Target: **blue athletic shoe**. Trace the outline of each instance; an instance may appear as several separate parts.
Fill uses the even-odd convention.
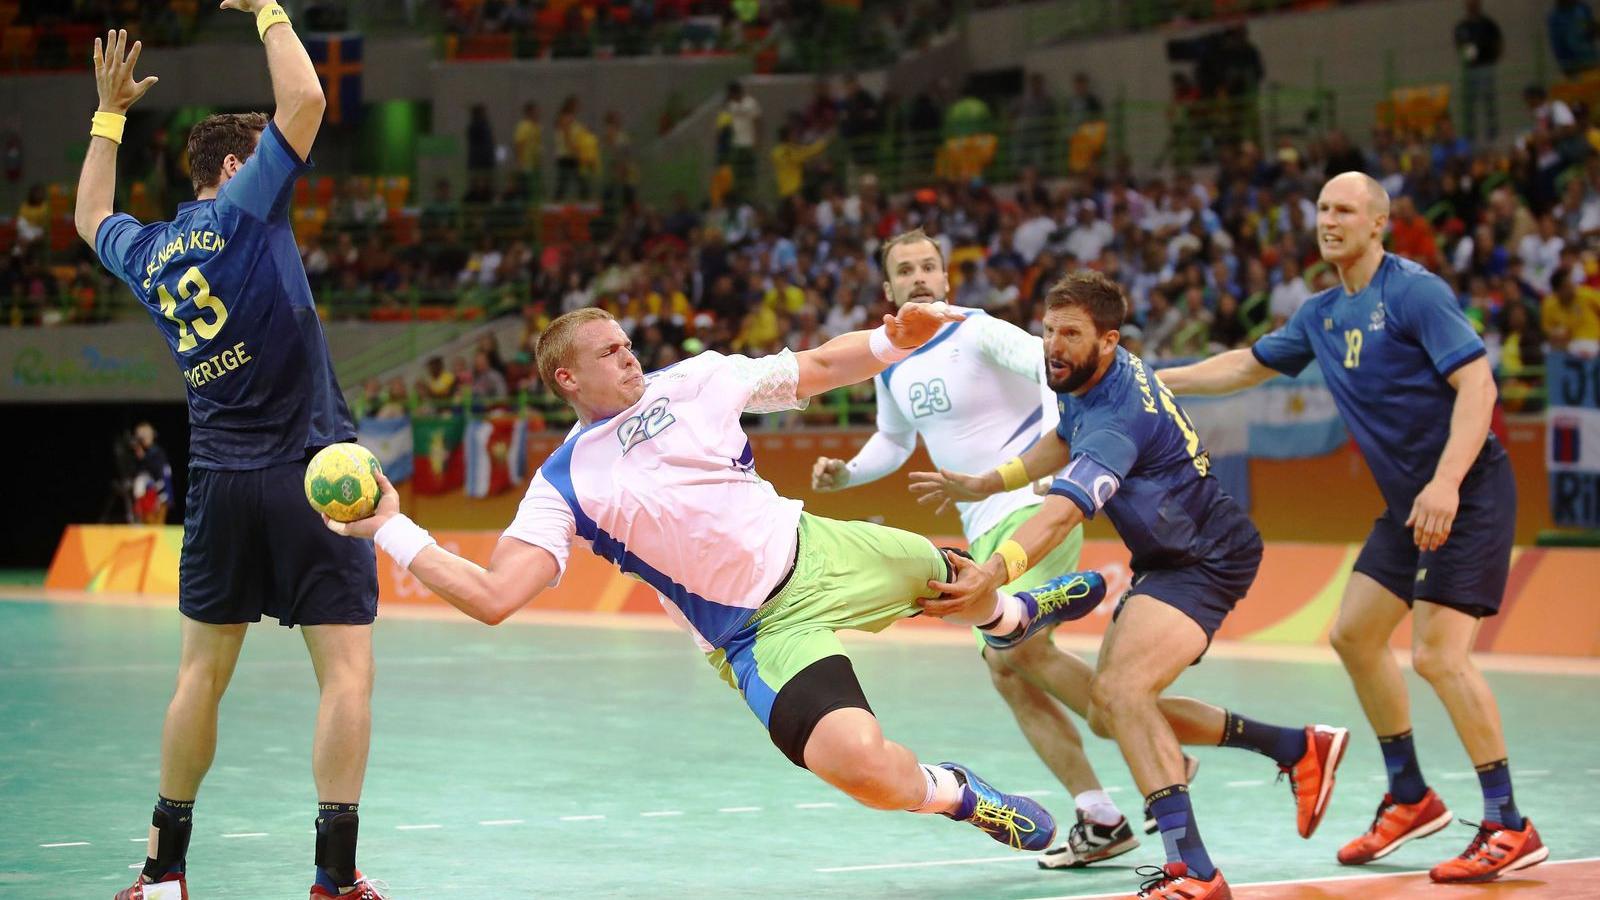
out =
[[[989,646],[999,650],[1005,650],[1022,643],[1040,631],[1061,622],[1082,618],[1095,609],[1106,596],[1106,584],[1104,578],[1098,571],[1090,570],[1060,576],[1033,590],[1015,594],[1028,608],[1030,616],[1027,626],[1011,636],[1003,637],[985,633],[983,638]]]
[[[1056,832],[1056,824],[1050,813],[1029,797],[999,792],[962,764],[944,761],[940,766],[953,772],[963,788],[961,801],[956,811],[944,814],[953,819],[969,822],[998,841],[1016,849],[1043,851],[1050,847]]]

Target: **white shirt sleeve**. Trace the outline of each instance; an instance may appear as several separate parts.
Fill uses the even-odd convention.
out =
[[[550,551],[558,566],[555,578],[550,583],[550,588],[559,584],[568,561],[572,539],[576,533],[576,524],[572,509],[552,484],[546,479],[541,470],[532,480],[513,521],[504,531],[503,535]]]
[[[1044,381],[1044,353],[1041,339],[1005,321],[986,315],[973,315],[965,326],[974,330],[973,338],[979,350],[991,363],[1040,384]]]
[[[806,408],[810,401],[797,398],[799,371],[797,359],[791,351],[785,349],[776,354],[753,359],[738,354],[726,357],[731,372],[740,382],[747,393],[744,410],[751,413],[767,413]]]
[[[916,431],[899,409],[881,377],[875,380],[877,411],[876,423],[877,430],[857,454],[846,464],[849,472],[848,486],[857,486],[875,481],[896,471],[911,457],[916,445]]]

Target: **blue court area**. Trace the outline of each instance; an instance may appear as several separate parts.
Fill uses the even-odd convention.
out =
[[[1046,872],[967,826],[939,818],[867,811],[785,761],[736,695],[717,680],[683,635],[670,630],[511,623],[494,630],[467,621],[380,617],[374,741],[362,815],[360,866],[402,900],[491,897],[814,897],[1039,898],[1134,890],[1132,867],[1162,860],[1156,839],[1103,869]],[[0,601],[0,800],[0,896],[35,898],[105,898],[132,880],[155,796],[160,719],[173,682],[178,648],[178,615],[167,608]],[[1179,690],[1271,721],[1348,723],[1354,736],[1327,819],[1313,841],[1296,838],[1289,790],[1266,759],[1238,750],[1204,749],[1194,800],[1211,853],[1234,884],[1421,870],[1463,848],[1473,832],[1459,825],[1354,874],[1333,862],[1338,844],[1365,828],[1384,787],[1379,754],[1341,670],[1327,658],[1302,663],[1230,658],[1224,646],[1180,681]],[[199,799],[190,858],[192,896],[206,899],[304,897],[312,876],[314,796],[308,771],[315,684],[299,635],[271,624],[254,628],[223,709],[217,761]],[[968,635],[933,643],[923,631],[899,641],[891,631],[849,642],[861,679],[888,733],[930,761],[959,759],[1007,790],[1031,791],[1060,816],[1071,817],[1072,801],[1029,750],[989,682]],[[1538,823],[1555,860],[1594,856],[1600,846],[1600,809],[1591,800],[1600,767],[1594,722],[1600,717],[1600,680],[1590,675],[1492,672],[1508,729],[1519,806]],[[1482,814],[1477,782],[1438,702],[1413,680],[1418,746],[1426,774],[1461,818]],[[1123,810],[1137,815],[1140,800],[1112,744],[1091,738],[1088,751]]]

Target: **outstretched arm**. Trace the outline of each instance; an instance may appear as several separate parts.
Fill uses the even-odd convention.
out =
[[[323,517],[326,526],[337,534],[376,540],[380,547],[435,593],[472,618],[489,625],[497,625],[538,596],[559,574],[559,566],[551,551],[508,536],[501,537],[486,568],[444,549],[400,512],[398,493],[383,474],[376,475],[382,496],[373,516],[346,524]]]
[[[135,82],[132,76],[143,46],[137,40],[128,49],[126,30],[108,32],[103,45],[101,38],[96,38],[93,49],[93,60],[99,103],[91,131],[91,137],[79,181],[74,216],[75,227],[81,239],[93,247],[99,227],[114,211],[117,154],[127,109],[159,81],[154,75]]]
[[[942,469],[936,472],[914,472],[910,474],[910,489],[921,505],[937,504],[936,513],[941,513],[953,502],[979,500],[997,493],[1022,487],[1040,478],[1057,472],[1071,460],[1071,451],[1066,441],[1054,430],[1044,435],[1026,451],[995,469],[979,474],[964,474]]]
[[[1175,394],[1217,395],[1231,393],[1263,383],[1280,373],[1259,362],[1251,349],[1236,349],[1219,354],[1189,365],[1160,369],[1158,374],[1161,381]]]
[[[256,16],[258,30],[265,46],[275,105],[273,121],[301,161],[307,160],[321,124],[326,102],[312,62],[288,19],[275,0],[223,0],[220,8],[240,10]]]
[[[855,384],[869,379],[932,338],[944,324],[961,320],[962,316],[940,304],[920,304],[907,304],[896,316],[885,315],[882,328],[871,331],[859,331],[843,334],[814,349],[794,354],[799,370],[797,397],[802,400],[841,387]]]
[[[1031,561],[1042,559],[1064,540],[1085,519],[1082,510],[1071,500],[1058,494],[1048,495],[1036,512],[1016,530],[1012,536],[986,560],[975,560],[976,565],[961,568],[956,578],[949,582],[931,582],[930,587],[941,591],[943,596],[919,601],[924,610],[933,616],[945,616],[973,606],[978,599],[992,596],[994,591],[1019,577],[1031,567]],[[1014,544],[1016,549],[1005,547]]]

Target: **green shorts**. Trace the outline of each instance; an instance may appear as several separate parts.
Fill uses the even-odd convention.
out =
[[[1042,586],[1049,580],[1078,569],[1083,541],[1083,530],[1080,524],[1072,530],[1064,540],[1042,559],[1033,563],[1019,578],[1003,586],[1001,590],[1010,594]],[[1012,537],[1020,526],[1039,510],[1038,504],[1017,509],[972,542],[969,551],[975,561],[983,562],[989,559],[1002,542]],[[985,646],[981,633],[975,629],[980,648]]]
[[[820,716],[845,706],[867,708],[836,632],[845,628],[877,633],[896,621],[921,613],[916,600],[937,595],[928,586],[929,580],[943,580],[950,575],[942,553],[926,538],[910,532],[862,521],[839,521],[801,513],[796,563],[789,581],[778,594],[753,613],[749,621],[724,647],[707,654],[708,660],[728,684],[738,689],[781,750],[800,766],[803,745]]]

